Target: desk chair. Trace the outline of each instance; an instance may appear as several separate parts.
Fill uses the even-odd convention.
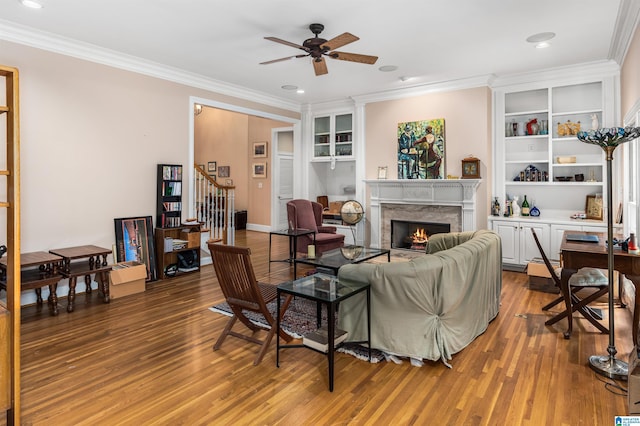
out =
[[[217,278],[226,300],[233,314],[214,346],[214,350],[218,350],[228,335],[243,339],[261,346],[260,350],[255,359],[253,364],[258,365],[266,352],[277,328],[276,321],[265,304],[277,298],[277,286],[259,283],[256,279],[250,257],[250,249],[246,248],[213,243],[209,242],[208,244]],[[264,330],[251,322],[242,311],[250,311],[262,314],[270,327],[268,334],[264,340],[260,340],[254,337],[232,331],[232,327],[238,319],[255,334],[258,330]],[[289,295],[281,308],[281,318],[283,317],[291,300]],[[293,339],[280,329],[279,334],[287,343]]]
[[[540,243],[535,230],[531,228],[532,235],[544,262],[555,284],[562,292],[561,296],[543,307],[542,310],[547,310],[564,300],[567,307],[564,311],[545,322],[545,325],[551,325],[566,317],[568,320],[568,330],[564,334],[565,339],[569,339],[572,331],[573,312],[579,312],[598,329],[603,333],[608,334],[609,330],[599,322],[603,317],[587,305],[600,297],[608,293],[608,278],[600,269],[594,268],[582,268],[572,275],[568,281],[568,292],[569,296],[566,300],[562,289],[561,282],[562,267],[555,268],[551,263],[545,253]],[[590,288],[594,291],[586,297],[582,299],[576,294],[585,288]]]

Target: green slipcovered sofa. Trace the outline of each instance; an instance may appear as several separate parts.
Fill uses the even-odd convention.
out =
[[[371,335],[372,347],[393,355],[434,361],[440,359],[447,365],[452,355],[463,349],[487,329],[489,322],[495,318],[499,311],[502,282],[502,249],[499,235],[490,230],[480,230],[472,232],[437,234],[430,237],[426,253],[407,262],[367,263],[343,266],[339,271],[339,279],[371,283]],[[341,303],[339,314],[339,327],[349,332],[349,340],[366,340],[367,334],[366,313],[366,300],[363,293]]]

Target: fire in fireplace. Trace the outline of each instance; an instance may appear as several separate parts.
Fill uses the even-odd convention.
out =
[[[391,248],[403,249],[420,251],[424,251],[427,245],[429,236],[439,233],[445,233],[450,232],[451,226],[447,223],[423,222],[396,220],[391,220]]]

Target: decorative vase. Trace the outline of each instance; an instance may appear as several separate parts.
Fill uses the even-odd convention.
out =
[[[518,205],[519,197],[520,196],[513,196],[512,205],[512,215],[516,217],[521,216],[521,208],[519,204]]]

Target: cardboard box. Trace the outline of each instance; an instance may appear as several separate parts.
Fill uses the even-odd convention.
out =
[[[542,258],[534,258],[528,263],[527,270],[527,275],[531,276],[551,278],[550,272],[548,270]],[[551,261],[552,267],[558,267],[560,266],[559,262]]]
[[[181,238],[187,241],[187,248],[198,248],[200,245],[200,231],[192,229],[183,229],[181,233]]]
[[[110,293],[110,298],[114,299],[145,291],[145,282],[147,275],[146,267],[143,263],[131,261],[115,264],[109,274],[110,285],[109,289]]]
[[[628,405],[629,415],[636,415],[640,414],[640,361],[638,357],[638,346],[634,347],[629,356],[628,367]]]
[[[541,258],[535,258],[527,265],[527,273],[529,280],[529,289],[531,290],[559,294],[560,290],[555,284],[551,277],[550,273],[544,262]],[[554,267],[558,267],[560,263],[552,261],[551,263]]]

